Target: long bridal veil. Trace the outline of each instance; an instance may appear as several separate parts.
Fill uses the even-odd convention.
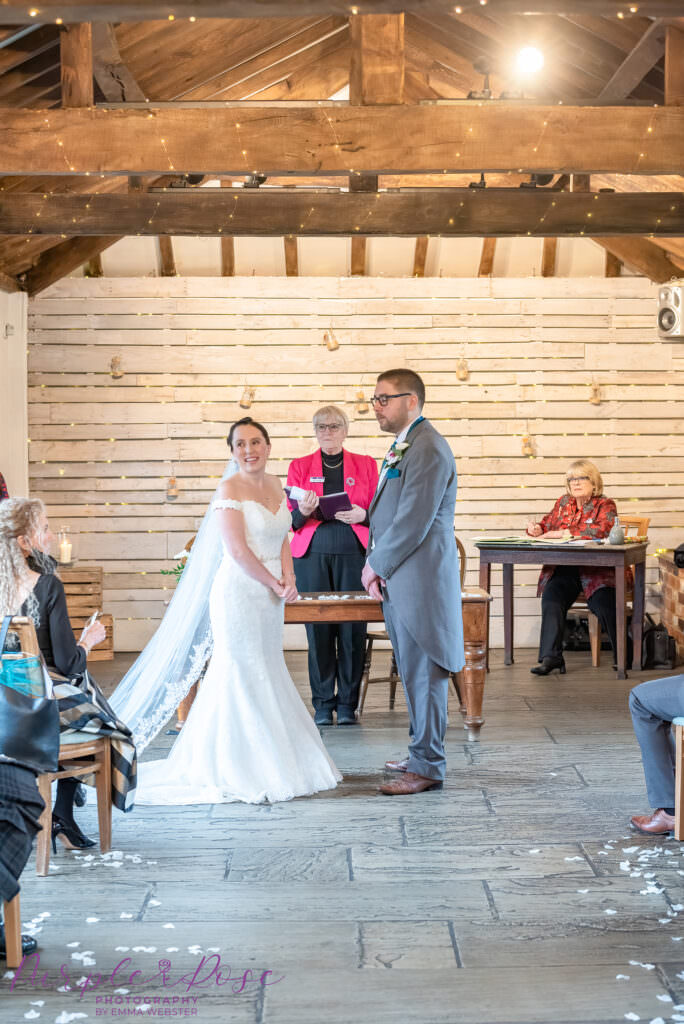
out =
[[[209,609],[211,587],[222,557],[222,544],[216,516],[211,514],[215,494],[205,515],[181,577],[159,628],[116,688],[110,699],[110,703],[116,714],[131,729],[139,754],[149,744],[200,676],[213,648]],[[233,475],[238,466],[231,460],[226,467],[222,481]]]

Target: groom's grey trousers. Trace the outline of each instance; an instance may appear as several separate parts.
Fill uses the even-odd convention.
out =
[[[633,688],[629,697],[629,704],[636,737],[640,745],[649,801],[651,808],[675,807],[675,772],[674,743],[671,725],[672,720],[677,717],[684,717],[684,674],[670,677],[648,681]]]
[[[386,628],[395,654],[408,708],[410,727],[409,758],[407,770],[428,778],[443,781],[446,773],[446,760],[444,748],[444,738],[446,733],[449,677],[448,671],[435,663],[416,642],[393,610],[386,587],[383,591],[383,606]]]

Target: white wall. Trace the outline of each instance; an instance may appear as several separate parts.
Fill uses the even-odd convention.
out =
[[[344,406],[352,420],[348,448],[382,458],[388,444],[370,413],[359,414],[354,400],[360,388],[368,397],[377,373],[391,365],[407,365],[423,374],[429,392],[426,413],[450,442],[458,463],[459,487],[455,526],[468,551],[467,583],[478,584],[474,536],[523,530],[528,514],[545,514],[562,491],[567,463],[581,455],[595,460],[620,511],[651,515],[648,583],[657,580],[656,548],[681,543],[684,497],[684,346],[658,340],[655,320],[657,287],[640,278],[293,278],[287,277],[65,279],[30,302],[31,486],[47,503],[55,524],[71,527],[78,557],[104,565],[105,610],[115,615],[117,649],[137,649],[155,629],[169,597],[169,578],[161,574],[195,530],[225,464],[227,424],[244,414],[237,404],[246,382],[257,389],[251,413],[269,427],[273,440],[271,470],[284,478],[290,459],[312,450],[311,413],[330,401]],[[516,641],[521,646],[535,644],[539,629],[536,566],[516,570]],[[493,572],[492,644],[502,639],[500,569]],[[166,501],[166,482],[173,471],[182,492],[175,502]],[[332,324],[341,347],[328,352],[322,335]],[[459,382],[455,367],[462,356],[469,363],[470,379]],[[536,457],[522,455],[523,434],[532,435]],[[114,380],[109,371],[113,356],[121,359],[124,376]],[[592,381],[601,384],[602,404],[590,404]]]
[[[5,478],[11,496],[28,496],[28,448],[27,387],[27,306],[26,295],[22,293],[8,294],[0,290],[0,470]]]

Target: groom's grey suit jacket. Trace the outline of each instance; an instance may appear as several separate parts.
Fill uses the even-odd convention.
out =
[[[432,660],[449,671],[460,671],[464,666],[463,632],[458,551],[454,535],[454,513],[457,488],[457,475],[454,457],[447,442],[426,419],[411,430],[407,438],[410,445],[398,465],[399,476],[384,476],[369,507],[370,529],[368,560],[373,570],[386,581],[391,604],[402,625]]]

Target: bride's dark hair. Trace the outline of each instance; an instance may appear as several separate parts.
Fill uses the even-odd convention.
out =
[[[266,429],[262,424],[247,416],[233,423],[230,428],[227,439],[227,444],[232,451],[233,445],[233,438],[236,429],[241,426],[251,426],[259,430],[263,436],[267,444],[271,444],[269,435]]]

